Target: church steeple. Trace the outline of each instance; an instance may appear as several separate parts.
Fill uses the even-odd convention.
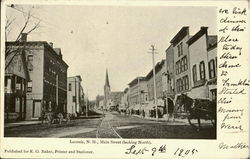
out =
[[[110,94],[111,89],[110,86],[108,74],[108,70],[106,68],[106,76],[104,88],[104,109],[107,109],[107,104]]]
[[[106,75],[105,86],[106,86],[110,87],[108,74],[108,70],[106,68]]]

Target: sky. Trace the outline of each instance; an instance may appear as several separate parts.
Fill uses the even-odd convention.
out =
[[[30,6],[24,5],[15,5],[16,9],[8,7],[6,9],[6,17],[16,18],[11,26],[11,30],[8,35],[8,40],[14,40],[24,22],[23,14],[21,11],[26,12],[31,11],[33,15],[29,27],[31,27],[41,18],[40,27],[28,36],[28,41],[42,41],[53,42],[54,48],[61,48],[64,61],[69,65],[68,72],[68,76],[80,75],[82,78],[82,83],[85,93],[88,93],[89,99],[95,99],[96,95],[103,95],[106,69],[108,69],[110,85],[112,91],[124,91],[128,83],[138,76],[145,76],[152,68],[152,55],[148,53],[150,45],[154,44],[158,52],[155,56],[155,61],[158,62],[165,58],[165,51],[170,44],[170,41],[183,26],[189,26],[191,36],[200,30],[201,25],[209,27],[208,32],[211,36],[216,34],[216,7],[180,7],[158,6],[83,6],[43,5]]]

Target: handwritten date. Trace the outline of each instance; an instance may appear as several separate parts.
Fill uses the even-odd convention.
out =
[[[145,147],[141,148],[137,148],[136,145],[133,145],[131,146],[127,149],[126,150],[125,154],[138,155],[146,154],[147,153],[151,153],[152,157],[153,156],[158,152],[159,153],[164,153],[168,152],[166,150],[166,145],[163,145],[157,148],[158,147],[154,147],[150,149],[151,148]],[[177,149],[176,150],[173,155],[181,157],[184,157],[189,155],[193,155],[199,152],[198,151],[197,149],[187,149],[179,148]]]

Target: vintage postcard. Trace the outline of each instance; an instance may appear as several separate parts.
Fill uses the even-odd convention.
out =
[[[139,1],[89,1],[67,0],[54,1],[4,0],[1,4],[1,98],[0,111],[1,123],[0,134],[1,158],[226,158],[249,158],[249,51],[249,1],[243,1]]]

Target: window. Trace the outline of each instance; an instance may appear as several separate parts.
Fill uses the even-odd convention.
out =
[[[72,96],[72,102],[76,103],[76,96]]]
[[[183,55],[183,46],[181,41],[180,46],[180,55]]]
[[[33,55],[28,55],[27,58],[27,66],[29,71],[33,71]]]
[[[197,72],[196,65],[193,65],[192,71],[193,73],[193,81],[196,82],[197,80]]]
[[[187,56],[183,57],[184,71],[188,69],[187,61],[187,57],[185,57]]]
[[[183,72],[184,70],[184,62],[182,58],[180,61],[180,72]]]
[[[178,66],[179,64],[178,69],[179,67],[178,72],[181,73],[181,63],[182,62],[178,61]]]
[[[209,66],[209,77],[210,79],[215,77],[215,63],[213,59],[211,60],[210,60],[208,64]]]
[[[203,80],[205,79],[205,65],[203,60],[201,63],[200,61],[200,79]]]
[[[28,85],[27,88],[27,92],[32,92],[32,81],[29,81],[27,85]]]
[[[178,52],[178,56],[179,58],[182,54],[183,56],[183,47],[182,42],[177,46]]]
[[[180,91],[181,91],[185,90],[183,89],[184,87],[183,88],[184,84],[183,82],[184,82],[181,78],[180,80]]]
[[[176,83],[177,92],[179,92],[180,91],[179,86],[179,78]]]
[[[176,64],[176,75],[179,74],[179,66],[177,61]]]
[[[189,88],[189,81],[188,76],[186,76],[183,78],[184,82],[184,86],[185,88],[183,89],[188,90]]]
[[[72,85],[73,84],[69,83],[69,91],[72,91]]]

